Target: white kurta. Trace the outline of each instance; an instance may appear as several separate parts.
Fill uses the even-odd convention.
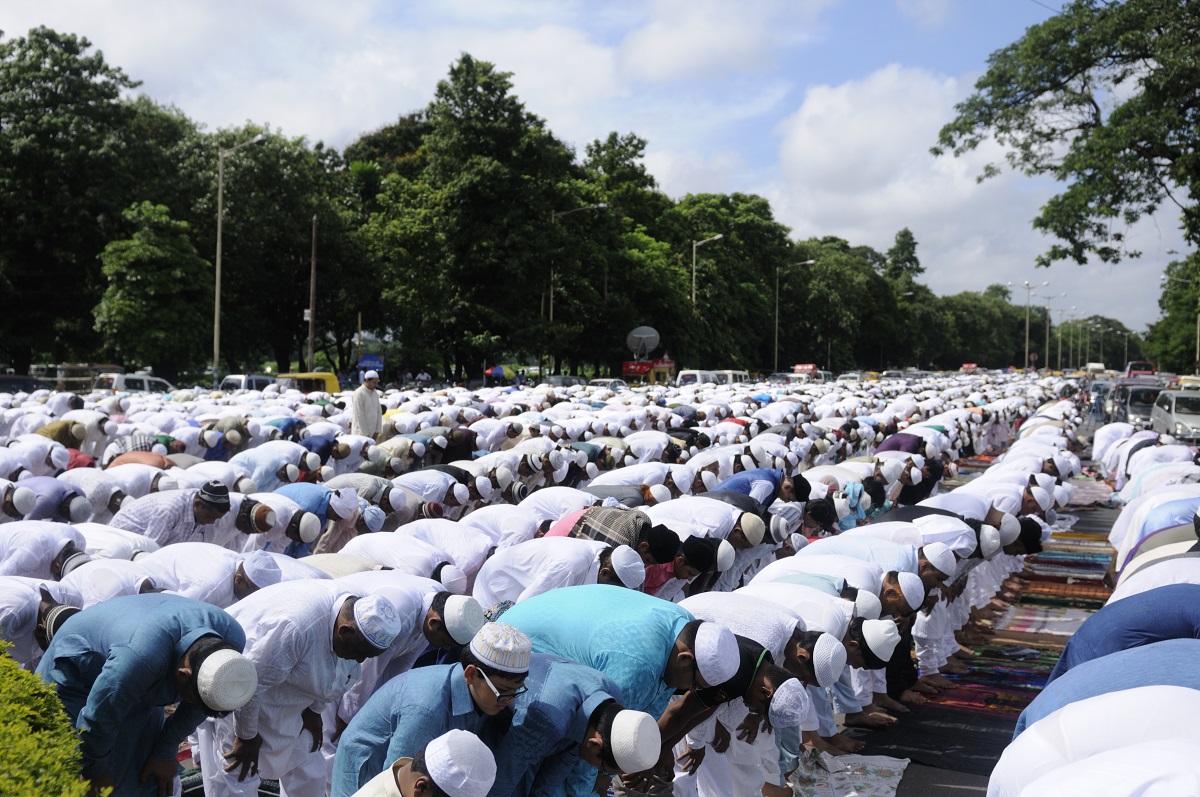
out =
[[[607,546],[604,542],[564,537],[548,537],[532,540],[498,551],[484,565],[475,581],[473,597],[486,609],[503,601],[517,602],[562,587],[596,583],[599,566],[599,555]]]
[[[244,555],[211,543],[197,542],[186,542],[170,545],[139,559],[138,563],[153,575],[157,587],[189,599],[212,604],[220,608],[228,608],[237,600],[233,586],[234,577]]]

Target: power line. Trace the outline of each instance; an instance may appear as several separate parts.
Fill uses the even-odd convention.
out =
[[[1029,0],[1033,3],[1046,9],[1050,11],[1056,15],[1061,13],[1061,9],[1056,9],[1049,6],[1039,0]]]

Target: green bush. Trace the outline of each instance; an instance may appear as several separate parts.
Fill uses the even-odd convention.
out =
[[[0,641],[0,795],[7,797],[85,797],[89,785],[80,776],[81,762],[78,747],[78,737],[53,689],[32,673],[21,669],[5,650],[7,644]]]

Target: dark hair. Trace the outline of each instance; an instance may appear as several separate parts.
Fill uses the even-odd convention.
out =
[[[882,508],[886,501],[886,487],[884,481],[871,475],[862,482],[865,493],[870,496],[872,504],[872,508]]]
[[[471,650],[469,645],[462,647],[459,660],[464,670],[469,666],[474,666],[490,678],[510,678],[519,677],[518,674],[497,669],[490,665],[479,660]]]
[[[611,560],[616,546],[608,545],[600,552],[599,557],[600,569],[607,568],[612,569],[612,564]]]
[[[442,561],[437,564],[433,570],[429,578],[435,581],[440,581],[440,577],[443,570],[447,567],[452,566],[452,563],[447,561]]]
[[[1041,536],[1042,538],[1042,530],[1040,525],[1037,521],[1030,517],[1023,517],[1019,519],[1021,529],[1018,539],[1022,544],[1026,554],[1035,554],[1042,551]]]
[[[887,661],[883,660],[872,651],[866,641],[863,629],[865,618],[857,617],[850,622],[848,630],[848,635],[853,642],[857,643],[864,660],[863,669],[874,670],[882,669],[887,666]]]
[[[823,632],[812,630],[807,630],[800,633],[799,642],[801,646],[810,656],[814,653],[817,642],[823,634]]]
[[[198,677],[202,666],[207,659],[216,652],[223,650],[232,650],[237,651],[236,647],[220,636],[209,634],[201,637],[190,646],[187,651],[187,656],[191,672],[191,684],[206,713],[222,715],[228,713],[218,711],[204,704],[198,688]]]
[[[665,525],[653,525],[648,522],[642,526],[642,530],[639,534],[638,542],[646,541],[649,546],[649,553],[656,563],[663,564],[671,562],[679,551],[682,544],[677,534]]]
[[[859,592],[858,588],[851,586],[848,582],[844,582],[842,589],[840,590],[839,597],[844,600],[853,602],[857,599]]]
[[[450,591],[444,590],[434,595],[430,608],[438,617],[444,617],[446,604],[451,595]]]
[[[838,520],[835,506],[832,500],[828,498],[824,498],[808,501],[806,509],[809,515],[825,529],[830,528],[836,524]]]
[[[425,747],[423,747],[413,755],[411,765],[413,771],[429,778],[432,787],[429,793],[429,797],[448,797],[447,793],[438,785],[429,772],[425,757]]]
[[[698,619],[693,619],[687,623],[678,635],[677,640],[681,642],[690,650],[694,650],[697,632],[699,627],[703,621]]]
[[[784,683],[789,680],[795,679],[796,675],[788,670],[773,663],[768,663],[763,669],[763,673],[765,678],[768,683],[777,689]]]
[[[609,699],[601,703],[593,712],[588,723],[595,725],[602,739],[602,746],[600,754],[601,763],[606,767],[611,763],[613,773],[620,770],[616,763],[612,747],[612,728],[618,714],[625,709],[616,699]]]

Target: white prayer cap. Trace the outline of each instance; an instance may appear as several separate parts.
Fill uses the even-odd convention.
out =
[[[1061,484],[1054,487],[1054,498],[1055,504],[1064,507],[1069,503],[1072,493],[1072,487],[1068,484]]]
[[[323,482],[332,479],[335,475],[335,469],[330,465],[325,465],[320,468],[320,480]]]
[[[801,681],[797,678],[790,678],[776,689],[770,703],[768,714],[768,718],[772,726],[776,728],[797,727],[810,709],[811,702],[806,689]]]
[[[789,536],[791,527],[787,519],[781,515],[772,513],[770,519],[770,529],[773,542],[781,543]]]
[[[360,633],[375,648],[385,650],[390,647],[404,625],[393,603],[382,595],[373,594],[357,599],[354,604],[354,619]]]
[[[588,479],[595,479],[599,474],[599,467],[594,463],[588,462],[585,467],[585,471]]]
[[[76,422],[77,423],[72,423],[69,430],[72,438],[78,441],[82,441],[86,438],[87,432],[86,426],[84,424]]]
[[[497,769],[492,751],[473,733],[463,730],[452,730],[428,743],[425,748],[425,761],[429,776],[437,786],[450,797],[485,797],[490,792],[495,781]],[[383,774],[390,778],[395,778],[389,767]]]
[[[469,491],[467,487],[460,483],[454,483],[451,488],[450,493],[459,504],[465,504],[469,499]]]
[[[893,483],[897,481],[903,473],[904,463],[894,459],[888,459],[879,463],[879,468],[882,475],[887,483]]]
[[[743,455],[739,458],[744,470],[752,470],[757,469],[758,466],[754,459],[749,455]]]
[[[654,718],[645,712],[630,710],[623,710],[618,712],[612,724],[608,741],[612,751],[614,762],[623,773],[635,773],[647,770],[657,762],[661,751],[661,737],[658,725]]]
[[[70,454],[66,448],[60,445],[55,445],[50,451],[50,458],[52,466],[58,469],[65,469],[69,463]]]
[[[836,516],[839,521],[843,520],[851,511],[849,498],[846,493],[839,490],[832,495],[832,499],[835,507]]]
[[[339,518],[344,520],[352,518],[358,509],[358,497],[355,488],[341,488],[330,493],[329,500],[329,507]]]
[[[364,373],[363,380],[378,379],[379,377],[378,373],[374,370],[369,370]]]
[[[201,438],[204,446],[208,448],[214,448],[220,441],[221,437],[220,432],[214,429],[209,429],[201,432]]]
[[[265,551],[256,551],[245,558],[241,565],[246,576],[255,586],[262,588],[278,583],[282,580],[282,573],[278,563],[272,556]]]
[[[508,487],[513,482],[514,476],[511,470],[502,467],[496,469],[495,474],[496,487],[502,491]]]
[[[828,687],[839,678],[846,665],[847,659],[845,646],[835,637],[827,633],[822,633],[814,646],[812,663],[818,685],[822,688]]]
[[[486,621],[484,611],[478,602],[472,597],[460,595],[452,595],[446,600],[442,620],[447,631],[457,644],[464,645],[469,643]]]
[[[915,465],[913,465],[909,470],[910,479],[913,486],[919,485],[923,480],[923,470]]]
[[[426,452],[426,447],[424,443],[415,440],[410,447],[410,451],[415,457],[419,458],[424,456]]]
[[[242,436],[240,432],[235,429],[232,429],[224,434],[225,439],[230,445],[237,446],[242,442]]]
[[[713,490],[719,482],[719,480],[716,474],[710,471],[702,471],[701,478],[706,490]]]
[[[736,556],[736,551],[730,543],[726,540],[721,540],[718,544],[716,556],[716,566],[717,572],[724,572],[733,566]]]
[[[476,490],[484,501],[490,500],[494,489],[490,480],[485,476],[479,476],[475,478]]]
[[[532,648],[530,639],[526,634],[512,626],[496,622],[487,622],[473,637],[469,645],[471,653],[483,664],[506,673],[521,674],[528,672]]]
[[[311,543],[316,540],[320,533],[322,525],[320,520],[313,512],[303,511],[297,529],[300,538],[303,543]]]
[[[442,584],[451,592],[457,595],[465,594],[467,590],[468,580],[466,573],[456,565],[448,564],[442,568],[439,579]]]
[[[665,485],[659,484],[650,486],[649,490],[650,494],[655,503],[662,503],[671,500],[672,496],[670,490]]]
[[[925,602],[927,591],[919,576],[908,571],[898,571],[897,580],[901,593],[912,611],[916,611]]]
[[[1001,546],[1000,533],[998,529],[984,523],[981,527],[979,537],[981,553],[985,559],[989,559],[1000,550]]]
[[[762,541],[765,535],[766,528],[762,518],[750,512],[743,512],[739,520],[743,533],[752,545],[759,545]]]
[[[92,508],[90,503],[83,495],[76,495],[70,501],[68,505],[68,515],[70,523],[81,523],[90,520],[92,513]]]
[[[285,481],[288,483],[294,483],[298,480],[300,473],[299,469],[296,465],[288,463],[285,467]]]
[[[433,439],[432,444],[438,448],[445,449],[448,445],[448,441],[445,436],[439,435]]]
[[[165,492],[178,489],[178,483],[174,478],[164,475],[157,481],[157,492]]]
[[[196,690],[203,704],[212,711],[228,712],[240,709],[254,696],[257,688],[257,675],[254,663],[235,649],[224,648],[214,652],[204,659],[196,675]]]
[[[1032,486],[1028,488],[1041,510],[1044,511],[1050,509],[1053,503],[1053,499],[1047,491],[1037,486]]]
[[[320,466],[320,456],[314,452],[307,452],[303,458],[303,464],[305,469],[309,471],[316,471]]]
[[[702,622],[696,632],[694,652],[697,667],[700,675],[708,685],[715,686],[729,681],[736,673],[740,664],[740,653],[734,634],[727,628],[712,622]]]
[[[808,544],[808,539],[803,535],[799,533],[794,533],[789,536],[789,541],[794,551],[798,551],[807,546]]]
[[[882,606],[879,598],[872,593],[864,589],[859,589],[854,602],[855,606],[855,615],[870,620],[876,620],[882,615]]]
[[[1072,475],[1073,469],[1070,460],[1066,457],[1062,455],[1054,455],[1052,458],[1061,479],[1068,479]]]
[[[885,620],[874,619],[865,621],[862,625],[862,634],[867,646],[876,657],[885,662],[889,662],[900,640],[900,635],[896,625],[891,619]]]
[[[625,587],[632,589],[638,589],[644,583],[646,574],[645,565],[639,554],[627,545],[618,545],[611,555],[611,566],[618,578]]]
[[[61,565],[60,574],[60,580],[69,575],[73,570],[82,565],[93,560],[92,557],[85,553],[77,551],[66,558]]]
[[[1020,521],[1013,515],[1006,512],[1003,514],[999,528],[1000,540],[1002,546],[1008,545],[1016,541],[1020,533]]]
[[[947,578],[956,571],[956,560],[954,554],[944,543],[934,542],[924,545],[921,550],[928,561]]]
[[[35,509],[37,501],[37,494],[28,488],[19,486],[14,486],[12,497],[13,506],[21,516],[27,515]]]

